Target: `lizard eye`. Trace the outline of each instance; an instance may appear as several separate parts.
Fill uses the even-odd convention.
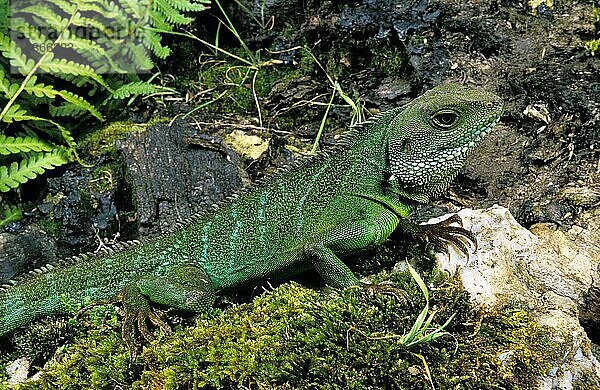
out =
[[[443,130],[447,130],[453,126],[458,122],[459,118],[458,114],[456,112],[449,110],[443,110],[434,114],[431,119],[433,125],[439,129]]]

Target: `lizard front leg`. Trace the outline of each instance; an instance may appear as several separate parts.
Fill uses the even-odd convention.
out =
[[[304,247],[304,253],[310,260],[313,266],[328,285],[337,288],[343,288],[358,285],[358,279],[354,274],[342,261],[337,254],[347,254],[356,253],[376,246],[385,241],[394,230],[399,221],[398,216],[390,210],[377,205],[372,205],[373,211],[363,219],[342,224],[326,231],[320,235],[312,242]]]
[[[467,245],[473,245],[474,249],[477,250],[477,243],[475,235],[470,231],[462,227],[462,220],[459,215],[455,214],[442,221],[432,224],[418,225],[405,218],[402,218],[395,233],[406,235],[432,245],[435,251],[439,252],[448,253],[448,245],[452,245],[464,254],[468,256],[469,252]],[[450,226],[454,223],[461,225],[459,226]]]

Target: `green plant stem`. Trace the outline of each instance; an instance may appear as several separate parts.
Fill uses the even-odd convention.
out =
[[[215,2],[224,16],[227,22],[227,23],[226,27],[231,31],[238,40],[242,46],[244,50],[248,53],[252,53],[243,40],[240,35],[235,28],[234,24],[231,21],[218,0],[215,0]],[[253,59],[255,59],[254,56]]]
[[[332,105],[334,97],[335,97],[336,89],[334,88],[332,92],[332,94],[321,122],[316,138],[314,142],[310,153],[315,154],[317,150],[318,146],[326,121],[330,108]]]
[[[200,38],[199,38],[192,34],[187,32],[183,33],[175,31],[170,31],[148,27],[148,31],[149,30],[164,34],[169,34],[182,36],[196,40],[213,49],[242,62],[253,68],[256,68],[255,64],[250,61],[225,50],[206,41]]]

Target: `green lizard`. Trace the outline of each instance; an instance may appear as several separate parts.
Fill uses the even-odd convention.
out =
[[[396,228],[413,235],[426,234],[439,245],[444,242],[464,246],[457,237],[461,235],[472,240],[472,235],[461,227],[449,226],[447,221],[425,229],[406,220],[414,204],[425,203],[445,190],[470,153],[498,121],[503,109],[503,102],[495,95],[450,84],[433,89],[404,106],[379,114],[363,125],[351,130],[333,151],[305,158],[253,187],[222,203],[214,212],[193,217],[170,233],[144,242],[128,242],[96,255],[83,255],[32,272],[0,288],[0,337],[42,316],[66,312],[66,302],[120,301],[124,306],[123,338],[134,352],[132,334],[136,324],[144,337],[148,337],[147,320],[167,330],[167,324],[151,309],[150,302],[194,312],[206,311],[213,303],[217,292],[254,284],[272,278],[283,278],[314,267],[329,286],[341,288],[357,285],[359,280],[340,258],[382,244]]]

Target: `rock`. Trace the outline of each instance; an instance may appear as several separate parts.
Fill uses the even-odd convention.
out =
[[[216,203],[242,186],[241,170],[237,166],[238,158],[236,154],[220,137],[202,134],[193,127],[181,121],[177,121],[170,125],[161,123],[150,126],[146,132],[128,134],[125,139],[118,141],[117,148],[122,153],[126,174],[130,177],[133,196],[137,204],[137,215],[141,235],[151,235],[172,230],[173,223],[182,221],[194,214],[205,211],[211,204]]]
[[[539,389],[569,389],[591,383],[600,384],[600,364],[589,348],[591,343],[577,316],[598,318],[598,312],[585,314],[589,309],[600,307],[600,303],[590,301],[591,292],[598,289],[600,257],[600,239],[597,220],[593,220],[589,229],[574,227],[565,231],[548,224],[536,224],[529,231],[518,224],[506,208],[495,205],[487,210],[463,210],[459,212],[465,227],[473,232],[477,237],[478,250],[466,257],[451,246],[448,254],[439,254],[437,258],[440,269],[453,274],[457,272],[475,305],[483,310],[492,310],[508,305],[527,309],[535,322],[542,326],[547,326],[557,331],[556,344],[568,352],[539,383]],[[429,223],[445,220],[446,216],[432,219]],[[508,351],[499,351],[506,360],[509,356]]]
[[[33,226],[28,226],[17,234],[11,233],[0,233],[0,284],[4,283],[28,269],[38,268],[46,264],[55,262],[57,260],[55,243],[47,234]]]
[[[18,384],[23,382],[27,379],[29,370],[31,367],[31,363],[28,358],[24,357],[15,360],[10,363],[6,365],[6,371],[9,377],[7,384],[10,386]]]

